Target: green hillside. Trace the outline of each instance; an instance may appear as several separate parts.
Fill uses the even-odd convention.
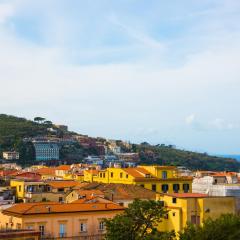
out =
[[[26,163],[32,161],[34,157],[34,149],[31,143],[23,143],[23,138],[38,136],[42,136],[46,134],[49,124],[41,124],[22,118],[20,118],[3,114],[0,114],[0,157],[3,151],[8,151],[15,150],[19,151],[21,156],[20,163]]]
[[[240,168],[240,163],[234,159],[211,156],[205,153],[198,153],[174,148],[174,146],[168,146],[163,144],[154,146],[147,143],[143,143],[141,144],[132,144],[130,149],[122,149],[126,152],[135,152],[139,153],[141,164],[154,164],[167,165],[184,166],[190,169],[194,169],[228,171],[238,171]],[[51,122],[39,117],[32,121],[26,119],[8,115],[0,114],[0,157],[3,150],[4,151],[16,150],[20,152],[20,158],[19,163],[25,165],[31,164],[34,159],[34,148],[31,142],[23,141],[23,138],[42,136],[49,134],[46,128],[53,127]],[[63,146],[60,152],[61,159],[71,158],[73,160],[78,161],[89,154],[97,154],[93,149],[84,149],[76,142],[73,146]],[[58,130],[57,135],[59,137],[64,133]],[[67,132],[67,134],[77,134],[75,133]],[[118,142],[122,148],[120,139]],[[102,142],[106,141],[103,137]]]
[[[155,146],[140,144],[142,145],[135,145],[136,151],[139,152],[142,163],[148,164],[153,163],[163,165],[185,166],[190,169],[197,170],[205,170],[228,171],[239,171],[240,167],[240,163],[234,159],[229,158],[225,158],[214,156],[209,155],[206,153],[200,153],[188,151],[177,149],[172,146],[167,146],[163,144]]]

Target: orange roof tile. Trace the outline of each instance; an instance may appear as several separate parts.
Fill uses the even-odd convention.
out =
[[[42,168],[35,171],[35,172],[40,174],[43,175],[55,175],[55,168]]]
[[[47,184],[54,188],[60,188],[75,187],[80,186],[80,183],[75,181],[69,181],[65,180],[67,181],[62,180],[64,181],[58,180],[60,181],[51,181],[47,182]]]
[[[96,170],[93,169],[89,170],[85,170],[85,171],[94,175],[98,175],[99,171],[100,170]]]
[[[61,165],[57,167],[56,166],[55,170],[62,170],[67,171],[71,170],[71,165]]]
[[[96,189],[89,190],[85,190],[81,189],[77,191],[79,192],[78,193],[82,196],[87,195],[85,196],[96,195],[94,196],[99,195],[103,195],[105,194],[101,191]]]
[[[130,175],[136,178],[145,178],[145,174],[149,174],[151,175],[148,171],[142,168],[138,167],[139,168],[125,168],[121,169],[123,170],[129,174]]]
[[[124,207],[119,206],[119,205],[112,202],[110,203],[60,203],[50,202],[47,202],[43,203],[20,203],[8,208],[2,211],[4,212],[1,213],[8,215],[22,215],[20,216],[27,215],[49,214],[66,213],[89,212],[104,211],[124,210]]]

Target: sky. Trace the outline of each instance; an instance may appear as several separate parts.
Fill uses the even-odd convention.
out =
[[[30,119],[40,116],[59,124],[67,124],[71,130],[92,136],[100,136],[113,139],[121,139],[138,143],[145,141],[154,144],[162,143],[175,145],[179,148],[216,154],[240,154],[240,23],[240,0],[234,0],[110,0],[0,0],[0,113],[10,114]]]

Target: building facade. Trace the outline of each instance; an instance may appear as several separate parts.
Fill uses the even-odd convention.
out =
[[[34,146],[35,150],[35,157],[37,161],[58,160],[59,160],[59,146],[57,142],[45,141],[33,141]]]
[[[81,237],[84,239],[91,236],[91,239],[98,240],[103,239],[105,228],[104,219],[112,218],[117,214],[121,213],[125,208],[113,203],[73,203],[65,204],[49,202],[47,203],[24,203],[13,205],[13,206],[3,210],[0,216],[1,222],[0,221],[1,228],[11,227],[11,229],[25,229],[38,230],[43,238],[57,238],[78,239]]]
[[[19,158],[19,152],[18,152],[12,151],[14,152],[3,152],[3,159],[8,160],[18,160]]]
[[[84,181],[89,182],[113,183],[130,184],[134,184],[138,185],[155,192],[164,193],[186,193],[192,191],[192,177],[176,177],[176,168],[171,166],[140,166],[135,168],[109,168],[102,170],[84,170]]]

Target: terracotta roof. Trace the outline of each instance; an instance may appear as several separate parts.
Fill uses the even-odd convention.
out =
[[[55,170],[62,170],[67,171],[71,170],[71,165],[61,165],[57,167],[56,166]]]
[[[98,197],[100,196],[93,197],[89,197],[91,196],[84,198],[73,201],[72,203],[112,203],[111,201],[104,198]]]
[[[58,181],[51,181],[47,182],[47,184],[54,188],[63,188],[72,187],[76,187],[82,185],[78,182],[74,181],[66,181],[68,180],[64,181],[65,180],[61,181],[62,180]]]
[[[85,170],[85,171],[94,175],[98,175],[99,171],[100,170],[96,170],[92,169],[93,170]]]
[[[85,196],[96,195],[94,196],[99,195],[103,195],[105,194],[101,191],[97,189],[93,189],[89,190],[79,189],[78,192],[81,196],[87,195]]]
[[[42,168],[35,171],[35,172],[40,174],[43,175],[55,175],[55,168]]]
[[[46,214],[67,213],[86,212],[107,211],[120,210],[124,210],[124,208],[112,202],[110,203],[60,203],[50,202],[47,202],[43,203],[20,203],[6,209],[2,211],[3,214],[10,215],[31,215]]]
[[[123,170],[129,174],[130,175],[134,177],[135,178],[145,178],[145,174],[149,174],[151,175],[148,171],[142,168],[138,167],[139,168],[125,168],[121,169]]]
[[[166,195],[178,198],[201,198],[210,197],[206,194],[194,193],[174,193],[172,194],[164,194],[162,195]]]
[[[133,200],[137,198],[140,199],[156,199],[156,193],[152,191],[136,185],[122,184],[117,184],[109,183],[111,184],[97,183],[88,183],[90,184],[84,186],[83,189],[88,189],[88,190],[92,189],[99,190],[104,193],[105,197],[109,199],[112,199],[112,195],[114,200]]]

